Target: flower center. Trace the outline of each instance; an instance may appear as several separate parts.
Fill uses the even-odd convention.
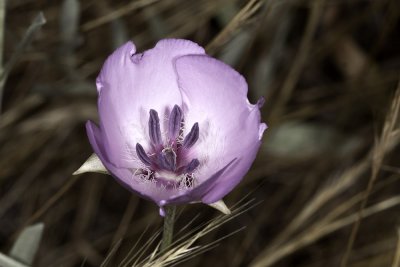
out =
[[[165,142],[163,142],[160,127],[160,122],[158,114],[155,110],[151,109],[148,124],[151,149],[148,154],[140,143],[136,143],[136,152],[139,159],[146,167],[137,170],[136,174],[148,180],[159,182],[166,187],[174,186],[185,187],[193,187],[195,182],[195,178],[193,173],[200,164],[199,160],[195,158],[187,161],[187,155],[190,149],[197,141],[199,137],[199,126],[197,121],[192,127],[189,133],[183,139],[183,113],[179,106],[175,105],[169,115],[167,132]]]

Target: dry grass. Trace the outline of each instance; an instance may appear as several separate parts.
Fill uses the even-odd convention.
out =
[[[399,236],[400,187],[399,144],[400,70],[399,30],[400,4],[395,0],[274,0],[229,1],[141,0],[128,2],[119,0],[79,1],[75,0],[49,1],[16,0],[7,2],[4,37],[0,49],[5,49],[1,66],[0,97],[2,109],[0,122],[0,251],[7,252],[16,236],[24,226],[40,221],[45,223],[45,234],[34,266],[269,266],[352,266],[399,266],[400,259]],[[270,125],[257,159],[244,181],[225,200],[230,207],[250,191],[251,198],[263,201],[252,209],[242,208],[232,217],[219,216],[211,209],[198,204],[183,208],[175,228],[179,237],[167,253],[159,254],[156,249],[160,236],[161,219],[155,205],[130,194],[108,176],[91,173],[72,178],[71,173],[92,153],[83,128],[87,119],[97,120],[94,80],[105,58],[116,46],[129,39],[134,41],[139,51],[153,46],[157,40],[166,37],[188,38],[206,47],[208,52],[232,65],[245,76],[249,84],[249,97],[253,103],[261,96],[267,98],[262,117]],[[47,22],[38,17],[35,24],[31,24],[39,12],[43,12]]]

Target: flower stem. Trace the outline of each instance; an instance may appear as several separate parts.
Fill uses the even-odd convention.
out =
[[[166,206],[165,208],[165,212],[166,214],[164,218],[163,235],[162,241],[161,244],[161,252],[163,252],[171,245],[173,237],[173,231],[175,219],[176,210],[176,206]]]

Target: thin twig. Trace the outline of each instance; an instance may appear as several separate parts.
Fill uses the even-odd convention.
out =
[[[127,231],[138,203],[138,199],[136,195],[132,195],[126,208],[122,218],[118,227],[115,233],[111,243],[112,245],[123,238]]]
[[[393,132],[395,128],[398,118],[400,107],[400,81],[393,100],[392,104],[385,121],[380,139],[378,141],[375,145],[373,151],[372,169],[372,173],[369,180],[365,194],[359,208],[358,217],[353,226],[348,242],[345,253],[343,257],[341,262],[341,266],[343,267],[347,266],[350,255],[358,232],[362,217],[362,213],[365,208],[370,194],[377,179],[384,157],[386,153],[386,148],[390,142],[393,136]]]
[[[366,157],[359,162],[343,173],[340,177],[333,185],[325,187],[325,188],[317,193],[308,203],[305,207],[291,222],[288,226],[272,243],[268,251],[272,251],[274,249],[278,246],[282,244],[294,233],[298,230],[315,214],[329,201],[355,183],[368,168],[371,157],[370,152]]]
[[[212,55],[216,53],[218,49],[226,43],[235,33],[255,15],[257,11],[259,11],[263,5],[264,1],[260,0],[250,0],[236,15],[220,33],[206,46],[206,50],[208,54]]]
[[[129,4],[121,7],[121,8],[114,10],[116,11],[111,12],[104,16],[100,17],[100,18],[89,21],[83,25],[82,26],[82,31],[84,32],[89,31],[100,26],[115,20],[123,16],[125,16],[137,9],[142,8],[160,1],[161,0],[140,0],[138,1],[133,1]]]
[[[41,217],[52,207],[57,203],[57,201],[61,199],[72,187],[78,180],[79,176],[71,176],[73,177],[66,182],[50,199],[38,210],[30,217],[28,219],[24,224],[24,228],[27,225],[31,224],[37,220]]]
[[[358,218],[359,215],[356,213],[348,216],[325,225],[319,225],[313,228],[306,231],[297,238],[290,242],[281,246],[274,251],[276,252],[264,257],[256,258],[250,266],[253,267],[267,267],[271,266],[278,261],[284,257],[314,242],[327,235],[355,222]],[[396,196],[385,200],[363,210],[360,217],[364,218],[368,217],[380,212],[391,208],[400,205],[400,197]]]
[[[193,256],[203,252],[214,246],[218,242],[244,229],[243,227],[234,231],[227,235],[204,246],[192,246],[197,240],[220,227],[222,225],[232,220],[242,214],[258,205],[260,203],[254,203],[253,198],[233,210],[231,215],[221,215],[203,224],[199,229],[192,231],[182,239],[174,241],[168,249],[161,253],[157,253],[152,257],[148,257],[137,265],[132,266],[151,267],[158,267],[175,265],[177,262],[181,262],[190,258]]]
[[[310,52],[312,41],[318,25],[319,20],[321,16],[325,0],[316,0],[312,5],[311,13],[306,26],[305,33],[303,37],[297,54],[294,60],[291,68],[280,91],[280,95],[275,101],[274,109],[272,111],[271,118],[275,119],[280,116],[286,103],[287,103],[296,85],[303,70]]]
[[[32,23],[28,28],[23,37],[23,38],[19,44],[9,60],[5,65],[1,73],[0,78],[0,113],[2,109],[2,102],[4,87],[9,74],[14,66],[18,62],[27,46],[30,44],[34,36],[46,22],[46,19],[41,11],[34,19]]]
[[[5,29],[5,25],[6,7],[6,0],[0,0],[0,75],[2,74],[3,70],[3,59],[4,47]]]
[[[396,248],[396,252],[393,260],[392,267],[400,267],[400,229],[398,229],[397,232],[397,236],[398,240]]]

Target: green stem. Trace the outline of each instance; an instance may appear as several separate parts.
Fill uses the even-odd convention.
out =
[[[165,212],[166,214],[164,218],[163,235],[163,236],[161,244],[161,252],[163,252],[171,245],[173,238],[173,231],[175,219],[176,210],[176,206],[166,206],[165,208]]]

